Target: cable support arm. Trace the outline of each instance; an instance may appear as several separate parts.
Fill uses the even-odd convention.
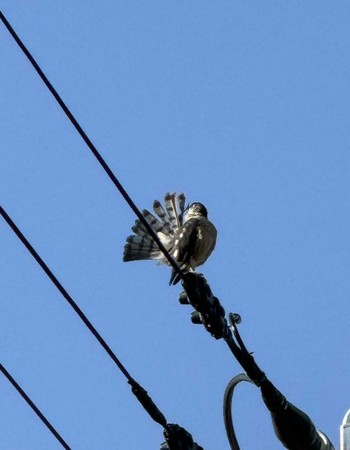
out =
[[[242,321],[238,314],[229,313],[229,325],[225,316],[225,311],[220,302],[213,294],[207,282],[202,274],[193,272],[185,275],[182,283],[184,290],[179,299],[181,304],[191,304],[196,311],[192,314],[192,322],[196,324],[203,324],[207,331],[216,339],[224,339],[229,348],[246,373],[241,381],[250,381],[260,389],[264,403],[270,412],[276,436],[288,450],[334,450],[333,446],[325,434],[317,430],[309,417],[302,411],[290,403],[275,387],[256,363],[252,355],[247,349],[241,337],[237,325]],[[232,416],[227,414],[231,401],[235,383],[225,394],[224,406],[226,430],[232,450],[239,450],[238,443],[234,435]]]

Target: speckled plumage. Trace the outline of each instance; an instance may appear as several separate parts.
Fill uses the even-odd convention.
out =
[[[205,262],[212,252],[216,243],[217,232],[213,224],[208,220],[206,208],[200,203],[194,203],[185,209],[185,194],[165,194],[165,209],[158,200],[153,202],[154,215],[147,210],[142,211],[143,216],[159,238],[164,246],[183,271],[193,271]],[[135,234],[128,237],[124,250],[123,261],[129,261],[151,259],[169,265],[167,260],[140,221],[137,219],[132,229]],[[180,280],[173,269],[169,284],[175,284]]]

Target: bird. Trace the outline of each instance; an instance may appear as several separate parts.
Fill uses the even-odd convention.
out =
[[[214,225],[209,221],[207,208],[202,203],[194,202],[185,208],[186,198],[184,194],[167,193],[164,198],[164,208],[158,200],[153,201],[153,214],[146,209],[142,210],[142,215],[159,239],[165,248],[177,264],[183,273],[194,272],[197,267],[205,263],[215,247],[217,238],[217,231]],[[123,261],[148,260],[154,260],[161,264],[171,265],[163,254],[141,221],[137,219],[131,230],[136,233],[127,237],[123,255]],[[169,284],[174,286],[181,278],[173,268]]]

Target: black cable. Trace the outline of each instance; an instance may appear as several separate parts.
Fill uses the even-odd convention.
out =
[[[63,286],[58,280],[53,273],[26,238],[3,208],[0,205],[0,213],[11,228],[37,262],[52,282],[60,292],[77,314],[114,362],[120,370],[129,381],[132,380],[132,377],[117,357],[109,346],[83,312]]]
[[[240,448],[236,436],[233,422],[232,411],[232,402],[234,391],[236,387],[239,383],[244,381],[253,383],[250,379],[246,374],[242,373],[234,377],[229,383],[226,389],[224,394],[223,409],[224,420],[226,432],[229,442],[231,450],[240,450]]]
[[[168,261],[178,275],[183,278],[182,272],[177,264],[166,249],[154,231],[145,219],[142,214],[117,178],[92,142],[69,109],[53,86],[40,67],[1,11],[0,12],[0,18],[3,23],[17,44],[28,59],[40,77],[77,131],[116,187],[130,207],[144,226]]]
[[[249,381],[259,387],[265,404],[270,412],[276,435],[286,448],[296,450],[334,450],[334,447],[325,434],[317,430],[309,417],[302,411],[290,403],[286,399],[267,378],[265,374],[256,363],[252,355],[247,349],[240,335],[237,325],[241,319],[238,314],[229,314],[230,327],[225,317],[225,312],[219,301],[213,294],[204,277],[200,274],[194,272],[185,274],[182,284],[185,290],[186,295],[180,293],[180,304],[191,304],[199,314],[191,317],[194,323],[202,323],[209,333],[217,339],[223,338],[239,363],[247,373],[234,378],[230,383],[225,393],[224,404],[224,415],[226,431],[232,450],[240,450],[233,428],[231,409],[233,390],[237,383],[241,381]]]
[[[22,397],[33,410],[42,421],[45,425],[60,443],[66,450],[72,450],[69,446],[58,432],[44,415],[20,386],[2,364],[0,362],[0,370],[9,381],[19,393]]]
[[[132,391],[136,397],[151,417],[158,423],[165,427],[167,422],[164,416],[144,389],[133,378],[100,334],[92,324],[87,317],[73,299],[36,251],[3,208],[0,205],[0,213],[4,218],[7,223],[27,249],[59,291],[84,323],[119,369],[127,379],[129,384],[131,385]]]

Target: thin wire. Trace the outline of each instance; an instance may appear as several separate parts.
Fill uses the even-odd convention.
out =
[[[0,213],[11,228],[37,262],[41,267],[52,282],[78,315],[110,357],[127,379],[132,382],[134,381],[130,374],[109,346],[73,299],[58,280],[53,273],[19,229],[4,209],[0,205]]]
[[[2,207],[0,205],[0,213],[4,218],[7,223],[21,241],[50,279],[87,327],[107,353],[119,369],[127,379],[133,393],[143,407],[153,420],[163,426],[163,428],[167,425],[167,421],[164,415],[153,401],[146,391],[130,374],[109,346],[76,303],[68,293],[49,268],[13,221]]]
[[[0,364],[0,370],[9,381],[19,393],[22,397],[33,410],[42,421],[45,425],[50,431],[66,450],[72,450],[69,446],[58,432],[44,415],[20,386],[2,364]]]
[[[161,251],[179,276],[183,279],[183,274],[179,267],[162,243],[155,232],[150,226],[142,214],[117,178],[92,142],[69,109],[42,70],[38,64],[1,11],[0,12],[0,18],[3,23],[17,44],[28,59],[40,77],[64,112],[84,141],[120,193],[141,222],[145,227]]]

